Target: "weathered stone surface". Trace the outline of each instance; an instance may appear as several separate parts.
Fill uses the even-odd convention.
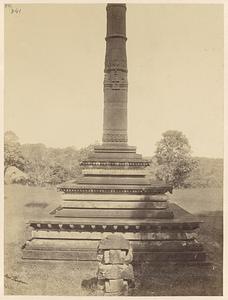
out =
[[[22,258],[24,259],[41,260],[60,260],[81,261],[97,261],[97,255],[96,251],[87,250],[83,250],[75,251],[74,250],[70,251],[66,251],[50,250],[47,249],[43,250],[38,249],[32,250],[27,250],[26,247],[23,250],[23,254]]]
[[[103,254],[104,262],[105,264],[109,264],[110,263],[109,252],[107,249],[106,252],[105,250]]]
[[[108,296],[121,296],[119,295],[127,296],[128,294],[128,282],[126,280],[120,279],[116,279],[118,280],[110,280],[105,282],[105,295]]]
[[[102,145],[95,145],[94,147],[94,151],[97,152],[117,152],[117,151],[122,153],[123,152],[136,152],[136,146],[131,146],[124,144],[119,144],[111,143],[113,144],[107,143],[108,144],[103,143]],[[144,160],[147,161],[149,160]]]
[[[104,296],[105,294],[104,290],[102,290],[98,289],[95,293],[95,296]]]
[[[111,265],[107,264],[107,265],[100,263],[98,265],[98,279],[121,279],[122,269],[117,265]]]
[[[32,237],[33,227],[32,227],[28,225],[25,230],[24,238],[24,242],[25,242],[27,247],[29,247],[31,243]]]
[[[117,185],[107,184],[79,184],[75,183],[62,185],[63,186],[59,187],[59,191],[67,193],[82,193],[109,194],[125,194],[142,195],[140,194],[151,195],[164,194],[167,192],[172,192],[172,188],[168,185],[162,184],[159,182],[155,182],[147,185],[126,184],[122,185],[121,184]]]
[[[113,265],[109,264],[105,265],[106,264],[99,263],[98,270],[98,279],[124,279],[128,280],[130,279],[134,279],[134,276],[133,269],[132,265]]]
[[[144,261],[159,262],[186,262],[186,263],[190,261],[205,261],[206,257],[206,253],[203,251],[198,251],[194,252],[194,251],[189,252],[185,251],[179,252],[157,252],[150,251],[146,252],[135,252],[134,255],[134,261],[136,261],[140,263]]]
[[[124,296],[128,296],[129,294],[128,295],[129,291],[129,286],[128,281],[124,280],[123,284],[122,295]]]
[[[102,282],[103,279],[104,285],[105,296],[113,296],[128,295],[128,281],[132,287],[132,283],[134,280],[133,267],[126,262],[128,258],[128,261],[132,260],[132,255],[131,248],[122,250],[120,249],[112,249],[111,241],[116,248],[117,244],[121,249],[124,239],[122,236],[110,236],[104,240],[103,244],[105,247],[105,242],[109,241],[108,244],[109,249],[100,249],[98,246],[98,255],[100,258],[103,253],[103,259],[100,259],[98,266],[98,274],[97,272],[98,281]],[[118,243],[114,243],[116,239]],[[129,254],[127,258],[127,253]]]
[[[105,281],[106,280],[101,280],[100,278],[97,282],[97,288],[100,289],[104,289]]]
[[[87,240],[98,240],[102,239],[111,234],[111,232],[100,232],[96,231],[92,232],[80,231],[56,231],[58,230],[49,231],[40,229],[38,230],[33,230],[32,234],[33,238],[38,238],[63,239]],[[145,232],[125,232],[121,233],[125,239],[130,240],[152,240],[150,241],[157,240],[194,240],[196,237],[196,233],[193,232],[186,234],[186,232]],[[113,232],[113,236],[119,235],[119,233]],[[110,249],[107,242],[106,249]],[[119,249],[119,244],[117,243],[116,249]],[[126,249],[124,245],[122,249]]]
[[[81,217],[81,218],[85,217],[96,218],[94,217],[115,218],[149,218],[162,219],[162,218],[166,219],[173,218],[173,212],[166,208],[164,209],[159,209],[155,210],[153,209],[111,209],[107,208],[107,209],[99,209],[93,208],[81,209],[77,208],[75,209],[70,208],[66,208],[62,208],[56,212],[56,217],[72,218],[77,217]]]
[[[149,180],[143,176],[139,177],[127,176],[129,177],[121,176],[115,176],[115,177],[111,175],[109,176],[99,176],[97,173],[97,176],[93,176],[83,177],[78,180],[78,184],[82,184],[101,185],[99,184],[106,185],[114,185],[112,184],[119,185],[150,185],[150,180]]]
[[[39,249],[27,250],[26,243],[23,250],[23,258],[26,259],[32,260],[36,259],[41,260],[62,260],[79,261],[77,260],[86,261],[97,261],[97,255],[96,251],[87,250],[83,250],[75,251],[76,250],[69,251],[41,250]],[[184,263],[193,262],[204,262],[206,258],[206,255],[204,251],[199,251],[193,252],[195,251],[187,252],[183,251],[179,252],[157,252],[134,252],[134,260],[140,263],[143,261],[152,261],[153,263],[174,262],[180,262]]]
[[[121,293],[124,287],[124,280],[122,279],[114,279],[116,280],[111,280],[105,281],[105,292],[110,293],[120,292]]]
[[[177,252],[184,251],[188,251],[186,252],[193,251],[202,251],[203,249],[202,244],[193,239],[194,240],[169,240],[165,241],[160,240],[150,241],[131,241],[132,248],[138,251],[153,251],[157,252],[162,251],[162,252],[167,251],[165,252],[172,251]]]
[[[117,169],[109,168],[103,169],[99,168],[96,168],[92,169],[83,169],[82,172],[83,175],[103,175],[101,176],[107,175],[105,176],[109,175],[130,176],[144,176],[146,175],[146,171],[143,169]]]
[[[100,262],[103,260],[104,256],[103,252],[98,252],[97,255],[97,261]]]
[[[106,209],[138,209],[164,209],[168,207],[168,203],[163,201],[162,202],[156,201],[130,201],[95,201],[97,200],[89,201],[79,200],[75,200],[73,201],[65,201],[63,205],[62,204],[62,208],[69,208],[74,209],[72,208],[79,209],[85,208]]]
[[[163,194],[151,195],[142,195],[114,194],[102,194],[76,193],[63,193],[61,196],[62,199],[65,200],[92,200],[114,201],[121,201],[119,200],[126,201],[166,201],[168,200],[168,196]]]
[[[130,248],[127,253],[124,259],[125,263],[128,264],[132,262],[133,260],[133,252],[132,248]]]
[[[25,247],[28,249],[39,249],[44,250],[42,249],[51,250],[56,250],[65,251],[63,250],[69,251],[80,250],[82,251],[87,249],[88,250],[96,251],[98,245],[98,241],[94,240],[89,241],[85,240],[81,240],[61,239],[56,239],[58,240],[52,239],[48,239],[48,235],[47,234],[47,238],[41,239],[32,239],[28,245]],[[31,235],[30,238],[31,240]],[[29,239],[28,237],[27,240]]]
[[[4,177],[4,182],[5,184],[20,183],[24,184],[26,183],[28,179],[28,175],[17,168],[18,167],[12,166],[10,166],[6,169]]]
[[[112,249],[113,250],[117,249],[118,250],[127,250],[130,248],[130,244],[128,240],[127,240],[121,235],[116,234],[114,235],[107,235],[105,239],[101,240],[98,246],[99,249],[103,249],[103,250],[107,249],[108,250]]]
[[[109,263],[112,264],[123,264],[125,261],[126,254],[126,250],[122,251],[123,250],[109,250]]]
[[[134,280],[134,274],[132,265],[128,264],[130,265],[122,265],[124,266],[122,270],[122,278],[128,280]]]

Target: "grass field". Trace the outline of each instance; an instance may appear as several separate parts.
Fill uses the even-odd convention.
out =
[[[10,185],[5,187],[5,267],[4,271],[5,277],[5,294],[12,295],[94,295],[94,286],[81,287],[82,282],[90,279],[95,276],[97,267],[95,263],[83,262],[37,262],[21,261],[21,247],[26,239],[25,228],[25,222],[33,218],[41,218],[46,210],[48,212],[60,205],[61,202],[59,194],[53,189],[49,189],[34,187],[28,187],[17,185]],[[136,282],[136,287],[132,294],[136,296],[167,296],[178,295],[182,296],[187,295],[195,296],[202,295],[222,295],[222,246],[223,242],[222,229],[222,189],[187,189],[174,191],[170,198],[172,202],[175,202],[190,212],[199,215],[204,222],[199,231],[199,239],[204,243],[205,249],[208,254],[208,259],[214,263],[208,267],[186,266],[168,266],[158,267],[146,264],[134,266]]]

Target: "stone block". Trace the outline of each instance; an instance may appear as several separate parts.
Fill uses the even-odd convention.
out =
[[[150,183],[151,182],[147,179],[143,177],[133,177],[109,176],[102,176],[96,175],[98,176],[90,176],[86,177],[86,176],[79,179],[78,178],[78,183],[81,184],[88,184],[94,185],[98,184],[103,185],[127,185],[149,185]]]
[[[130,248],[127,253],[127,254],[124,259],[125,263],[128,264],[132,262],[133,258],[133,252],[132,248]]]
[[[81,200],[92,201],[96,200],[98,201],[100,200],[108,202],[109,201],[148,201],[148,202],[152,201],[156,201],[160,202],[162,201],[166,202],[168,200],[168,196],[163,194],[147,195],[143,195],[131,194],[133,195],[125,194],[106,194],[108,193],[102,194],[98,194],[90,193],[92,194],[86,193],[65,193],[61,195],[62,200],[68,201],[71,200]]]
[[[168,208],[168,203],[164,201],[110,201],[112,200],[106,201],[100,201],[102,200],[96,201],[95,199],[93,200],[87,200],[89,201],[79,200],[65,201],[60,209],[64,208],[65,209],[80,209],[84,208],[89,209],[164,209]]]
[[[124,296],[128,296],[129,294],[129,292],[128,281],[124,280],[123,284],[122,295]]]
[[[130,280],[134,280],[134,274],[132,265],[123,265],[122,271],[121,275],[123,279]]]
[[[98,270],[98,279],[125,279],[127,280],[134,279],[134,276],[133,269],[132,265],[105,265],[101,263],[99,263]]]
[[[97,256],[97,261],[102,261],[103,259],[103,254],[102,253],[98,253]]]
[[[99,263],[98,270],[98,279],[121,279],[121,275],[122,269],[117,265],[106,265]]]
[[[114,292],[112,293],[106,292],[105,291],[104,296],[121,296],[121,293],[119,292]]]
[[[110,250],[109,253],[109,263],[112,264],[123,264],[125,262],[126,252],[127,251],[115,250]]]
[[[131,280],[127,280],[128,286],[130,289],[135,288],[135,280],[133,279],[129,279]]]
[[[108,235],[105,239],[101,240],[98,246],[99,249],[108,250],[112,249],[115,250],[127,250],[130,248],[130,244],[128,240],[126,240],[122,235],[118,235],[117,234],[113,235]]]
[[[95,296],[104,296],[105,294],[104,290],[98,290],[94,293],[96,293]]]
[[[109,280],[105,281],[105,292],[109,293],[113,293],[117,292],[122,293],[124,287],[124,283],[123,279],[116,279],[114,280]]]
[[[104,252],[104,256],[103,254],[104,259],[104,263],[107,264],[111,263],[110,262],[110,254],[108,250],[107,250],[105,251]]]
[[[66,218],[117,218],[117,215],[119,219],[123,218],[127,218],[127,219],[131,218],[135,219],[139,218],[140,219],[150,218],[159,219],[171,219],[174,217],[173,212],[166,208],[158,209],[116,209],[112,209],[106,208],[108,209],[88,208],[77,208],[61,207],[61,209],[56,212],[55,217]]]

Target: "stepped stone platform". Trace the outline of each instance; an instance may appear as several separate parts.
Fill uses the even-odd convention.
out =
[[[146,260],[153,261],[200,262],[205,261],[206,256],[202,246],[197,240],[197,235],[195,231],[199,226],[200,220],[190,214],[175,204],[169,203],[167,193],[172,191],[172,187],[161,182],[148,183],[145,169],[149,162],[141,158],[136,160],[132,158],[120,163],[116,158],[116,153],[104,146],[107,156],[111,153],[109,160],[105,159],[96,161],[96,155],[97,147],[87,160],[81,163],[83,170],[83,178],[74,183],[60,185],[59,190],[62,194],[62,205],[48,214],[41,220],[31,220],[29,224],[31,229],[31,237],[23,247],[23,259],[76,260],[97,260],[97,247],[100,240],[111,234],[122,234],[125,239],[129,240],[134,252],[134,261],[141,261]],[[106,179],[111,177],[115,180],[110,182]]]

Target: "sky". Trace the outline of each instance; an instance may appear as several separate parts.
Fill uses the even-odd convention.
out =
[[[13,4],[11,8],[5,7],[5,87],[4,116],[5,130],[13,130],[17,135],[21,143],[41,143],[51,147],[61,147],[74,146],[79,149],[102,139],[103,87],[106,25],[106,15],[105,4]],[[153,155],[157,143],[161,138],[162,133],[168,130],[178,130],[183,132],[190,142],[193,156],[223,157],[223,5],[214,4],[127,4],[127,35],[128,79],[129,83],[128,94],[128,133],[129,145],[137,146],[137,152],[147,156]],[[12,8],[20,10],[20,13],[12,13]]]

